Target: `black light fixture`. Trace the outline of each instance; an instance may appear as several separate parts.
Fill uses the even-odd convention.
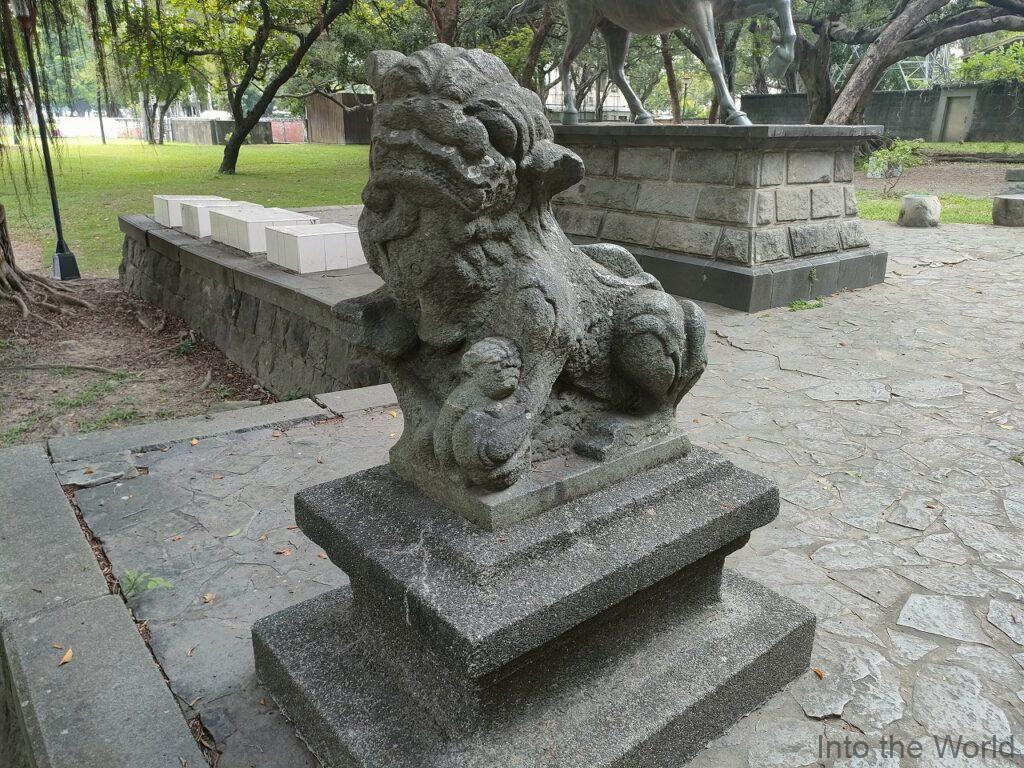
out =
[[[53,261],[53,278],[60,281],[79,279],[81,276],[75,255],[65,243],[47,134],[47,125],[44,115],[32,44],[36,18],[34,3],[30,0],[15,0],[15,13],[21,27],[28,66],[33,100],[36,113],[43,157],[50,195],[57,240]]]

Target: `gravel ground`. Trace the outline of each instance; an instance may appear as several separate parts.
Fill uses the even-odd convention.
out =
[[[896,189],[897,194],[920,193],[943,195],[960,195],[970,197],[992,197],[1002,192],[1007,184],[1005,177],[1006,170],[1012,166],[1004,164],[982,163],[941,163],[935,162],[907,170]],[[862,170],[856,174],[855,182],[858,189],[882,191],[884,183],[882,179],[868,179]]]

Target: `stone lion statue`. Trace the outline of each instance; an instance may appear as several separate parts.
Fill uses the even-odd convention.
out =
[[[373,357],[396,389],[406,420],[405,431],[391,453],[392,467],[412,481],[426,473],[449,482],[496,491],[513,485],[536,460],[578,454],[599,460],[668,432],[676,405],[706,368],[703,312],[691,302],[676,302],[626,249],[607,244],[573,246],[552,215],[550,199],[584,178],[583,161],[556,142],[538,96],[518,84],[501,61],[488,53],[438,44],[407,57],[395,52],[377,52],[367,61],[367,76],[378,97],[373,123],[369,181],[364,191],[360,231],[367,262],[386,284],[374,293],[335,306],[348,339]]]

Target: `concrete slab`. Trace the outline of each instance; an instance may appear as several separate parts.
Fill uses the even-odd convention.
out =
[[[32,761],[27,765],[51,768],[185,768],[199,768],[206,764],[177,705],[120,598],[108,595],[6,625],[2,633],[8,683],[15,692],[20,724]],[[66,664],[59,663],[69,651],[73,654]]]
[[[351,592],[345,587],[258,622],[254,630],[255,655],[260,677],[295,723],[313,752],[328,765],[367,768],[476,768],[513,765],[535,768],[601,768],[631,765],[649,768],[675,768],[685,763],[715,737],[806,669],[815,623],[809,611],[727,571],[722,585],[722,602],[697,612],[678,609],[672,595],[639,595],[647,610],[629,613],[549,651],[521,674],[503,682],[505,711],[470,735],[446,734],[426,714],[420,702],[404,690],[353,630]]]
[[[0,624],[69,606],[110,593],[90,547],[41,445],[28,445],[0,450]]]
[[[326,410],[309,399],[303,398],[297,400],[215,414],[207,417],[192,417],[158,422],[119,429],[52,439],[48,445],[54,461],[62,462],[78,460],[92,456],[115,453],[126,450],[136,452],[147,451],[179,441],[205,438],[223,434],[274,426],[281,427],[327,414]]]

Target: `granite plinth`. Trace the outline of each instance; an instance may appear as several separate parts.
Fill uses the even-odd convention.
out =
[[[676,766],[803,671],[809,658],[815,620],[805,609],[723,570],[724,559],[779,514],[779,491],[770,482],[696,446],[688,452],[497,531],[482,530],[382,466],[304,491],[296,497],[296,519],[303,531],[350,577],[351,586],[261,620],[253,629],[257,673],[316,754],[330,766]]]
[[[678,768],[745,714],[756,708],[808,667],[815,619],[805,609],[727,570],[721,586],[721,601],[696,610],[674,601],[672,590],[640,595],[632,608],[544,655],[521,674],[503,681],[501,714],[471,733],[456,734],[443,730],[414,694],[382,664],[378,654],[359,632],[350,590],[343,588],[264,619],[253,628],[257,672],[314,753],[328,766],[371,768],[492,768],[511,764],[523,768]]]
[[[614,123],[555,127],[556,140],[581,156],[587,169],[584,181],[554,198],[556,215],[565,232],[577,243],[609,242],[623,245],[637,256],[643,268],[659,279],[666,290],[683,297],[715,302],[734,309],[756,311],[877,283],[885,279],[886,250],[871,245],[860,222],[854,185],[854,154],[857,147],[881,135],[878,126],[633,126]]]
[[[499,532],[486,531],[468,522],[396,476],[388,466],[371,469],[302,492],[296,496],[296,520],[302,530],[349,576],[357,594],[375,602],[384,614],[415,631],[419,640],[456,673],[476,679],[496,673],[530,652],[633,595],[745,537],[778,516],[778,489],[763,478],[739,469],[717,454],[695,447],[689,455],[628,478]]]

